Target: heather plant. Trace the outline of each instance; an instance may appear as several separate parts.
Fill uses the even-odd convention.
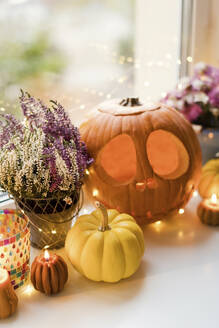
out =
[[[22,92],[20,99],[20,103],[25,119],[21,122],[17,120],[11,115],[1,115],[0,126],[0,186],[14,196],[19,198],[46,197],[61,195],[65,197],[80,189],[83,182],[84,171],[92,161],[87,152],[85,144],[80,139],[80,135],[78,129],[74,127],[64,109],[59,103],[52,101],[50,108],[27,93]]]

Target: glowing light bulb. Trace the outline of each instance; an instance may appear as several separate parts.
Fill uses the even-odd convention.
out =
[[[214,137],[214,133],[213,132],[209,132],[208,134],[208,138],[211,139],[215,138]]]
[[[56,230],[52,230],[51,232],[52,234],[56,234]]]
[[[118,83],[123,83],[124,81],[124,77],[123,79],[122,77],[118,79]]]
[[[196,189],[193,193],[193,196],[196,197],[198,196],[198,191]]]
[[[161,220],[157,220],[159,221],[156,221],[153,225],[155,231],[159,233],[160,233],[161,229],[162,231],[163,225],[161,224],[163,224]]]
[[[41,228],[38,229],[40,233],[41,231],[42,233],[42,229]]]
[[[5,108],[1,107],[0,109],[3,113],[5,110]]]
[[[178,212],[179,214],[183,214],[184,213],[184,209],[182,208],[180,208]]]
[[[49,245],[47,245],[43,247],[45,248],[43,249],[48,249],[49,247]]]
[[[89,175],[90,173],[88,169],[85,170],[86,175]]]
[[[163,98],[166,97],[167,93],[166,92],[162,92],[161,95]]]
[[[188,55],[187,60],[190,64],[193,60],[194,59],[190,56],[189,57]]]
[[[35,290],[33,286],[29,284],[30,285],[27,285],[24,291],[25,294],[29,296],[31,296],[31,295]]]
[[[155,222],[156,227],[157,226],[160,226],[162,222],[160,219],[159,221]]]
[[[80,109],[84,109],[85,107],[85,105],[83,103],[80,107]]]
[[[50,257],[50,255],[48,251],[49,250],[45,250],[44,254],[44,258],[48,261]]]
[[[151,61],[147,62],[146,66],[147,65],[149,67],[150,67],[154,64],[152,63],[154,62]]]
[[[127,62],[131,62],[129,63],[133,62],[133,58],[131,57],[127,57]]]
[[[172,55],[169,53],[168,53],[164,56],[168,59],[172,59]]]
[[[106,98],[109,99],[111,98],[111,94],[107,94]]]
[[[149,81],[145,81],[144,84],[145,87],[148,87],[150,85]]]
[[[92,194],[93,194],[94,197],[98,196],[98,190],[96,189],[94,189]]]

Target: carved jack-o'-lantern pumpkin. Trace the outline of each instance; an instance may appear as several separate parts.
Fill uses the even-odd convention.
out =
[[[94,160],[94,164],[87,173],[86,186],[88,193],[108,207],[133,215],[140,224],[158,219],[172,211],[184,206],[189,199],[198,182],[201,168],[201,152],[199,143],[190,123],[178,112],[174,109],[162,104],[146,105],[141,104],[137,98],[130,98],[120,101],[115,99],[99,105],[90,118],[82,124],[80,130],[82,138],[86,143],[89,151]]]

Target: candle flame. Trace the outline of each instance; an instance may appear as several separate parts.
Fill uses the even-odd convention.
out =
[[[44,254],[44,258],[47,260],[49,260],[50,256],[49,252],[47,251],[49,250],[45,250]]]
[[[217,197],[216,193],[213,193],[211,197],[211,203],[214,205],[218,204],[217,203]]]

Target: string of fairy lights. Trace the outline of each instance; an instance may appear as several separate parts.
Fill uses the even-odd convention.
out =
[[[113,64],[122,66],[126,65],[129,67],[121,74],[112,74],[106,78],[106,87],[99,90],[92,87],[85,87],[81,90],[83,94],[95,97],[96,103],[97,105],[101,101],[112,99],[124,84],[127,89],[132,89],[134,84],[129,81],[134,75],[136,70],[146,67],[147,69],[151,69],[155,68],[168,70],[172,64],[181,65],[181,61],[179,58],[174,62],[173,56],[169,53],[165,54],[163,59],[153,59],[143,62],[133,56],[124,56],[111,49],[106,44],[96,43],[91,43],[90,46],[98,50],[104,51],[105,61],[113,63]],[[86,111],[92,107],[93,107],[93,103],[83,101],[83,97],[75,97],[64,95],[58,95],[55,91],[53,98],[61,97],[61,99],[66,100],[72,103],[71,111]],[[16,109],[17,105],[1,99],[0,102],[0,113],[7,112],[8,109]],[[158,221],[152,224],[157,232],[159,231],[164,223],[160,219]],[[143,87],[147,88],[151,85],[151,81],[145,80],[143,83]],[[214,138],[214,133],[209,131],[208,136],[209,140]],[[98,197],[98,190],[94,188],[93,193],[94,198]],[[184,213],[184,208],[178,208],[178,214],[183,215]],[[191,64],[194,59],[189,55],[186,60]],[[47,245],[43,248],[44,250],[50,248],[55,245],[53,244]],[[87,215],[88,211],[85,207],[80,212]],[[195,190],[193,193],[193,197],[197,197],[199,193]],[[50,233],[54,235],[58,232],[53,228]],[[113,88],[108,88],[109,82],[114,84]],[[166,92],[162,92],[160,96],[165,98]],[[41,234],[42,232],[42,228],[35,226]],[[147,95],[146,100],[150,102],[151,97]],[[88,176],[90,173],[88,169],[85,172]],[[181,239],[183,233],[179,230],[180,237]],[[49,96],[51,95],[47,94],[45,95]]]

